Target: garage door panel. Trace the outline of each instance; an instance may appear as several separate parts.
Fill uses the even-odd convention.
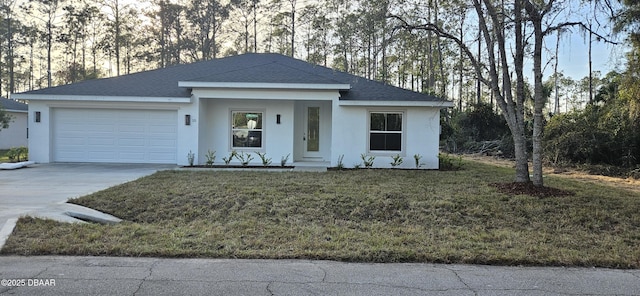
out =
[[[127,162],[135,162],[140,159],[147,158],[148,155],[144,155],[147,153],[141,152],[136,153],[134,152],[124,152],[119,154],[119,158]]]
[[[81,136],[67,136],[63,137],[60,137],[59,140],[62,143],[59,145],[67,147],[77,145],[84,145],[86,142],[86,138]]]
[[[86,131],[97,132],[110,133],[114,133],[115,131],[113,126],[109,124],[86,124],[83,129],[77,131],[81,131],[88,132]],[[83,124],[81,123],[76,123],[79,124]]]
[[[150,161],[153,162],[161,163],[168,158],[172,157],[176,154],[172,152],[151,152],[149,153]]]
[[[120,140],[119,138],[118,144],[123,147],[145,147],[145,139],[143,138],[121,138]]]
[[[90,159],[94,160],[94,162],[108,161],[114,158],[115,158],[116,154],[114,152],[110,151],[89,151],[87,154]]]
[[[153,147],[169,147],[174,146],[176,145],[176,141],[172,139],[153,139],[148,143]]]
[[[145,126],[141,126],[141,124],[140,123],[136,123],[135,122],[136,126],[126,125],[129,123],[121,122],[124,123],[119,126],[119,132],[130,133],[144,133],[145,131]]]
[[[114,137],[105,136],[107,137],[97,137],[93,136],[95,137],[88,137],[87,140],[87,144],[91,146],[109,146],[114,145],[115,141]]]
[[[54,161],[63,162],[114,162],[137,163],[176,163],[177,131],[177,112],[166,110],[127,110],[105,109],[54,109],[53,124],[53,141],[52,152]]]

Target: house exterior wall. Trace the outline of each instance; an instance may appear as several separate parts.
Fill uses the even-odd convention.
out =
[[[38,101],[33,101],[29,102],[28,111],[28,117],[29,137],[28,141],[29,155],[29,159],[38,163],[50,163],[51,147],[50,109],[46,102]],[[35,122],[35,112],[41,112],[40,122]]]
[[[205,164],[207,150],[216,151],[216,163],[223,163],[222,157],[227,157],[233,149],[239,152],[244,150],[231,148],[231,110],[251,110],[264,112],[264,137],[263,149],[244,149],[254,157],[250,164],[261,164],[260,160],[254,151],[265,153],[267,157],[272,159],[272,165],[277,165],[282,157],[289,155],[288,163],[302,160],[302,134],[304,127],[299,126],[303,120],[303,106],[310,104],[321,106],[325,109],[322,114],[324,122],[321,129],[327,132],[321,140],[323,156],[323,160],[329,160],[331,156],[331,102],[339,100],[339,92],[335,90],[289,89],[192,89],[193,99],[200,101],[199,117],[201,118],[199,125],[198,164]],[[281,123],[277,125],[276,117],[280,113]],[[234,158],[233,164],[240,163]]]
[[[260,165],[261,161],[255,152],[266,153],[266,157],[272,159],[272,165],[278,165],[281,158],[289,154],[289,163],[293,162],[294,139],[293,135],[294,127],[294,101],[288,100],[267,100],[245,99],[241,100],[225,99],[212,99],[200,98],[201,109],[199,125],[200,133],[200,141],[199,145],[200,155],[198,163],[205,164],[207,150],[216,151],[216,164],[224,164],[222,157],[228,157],[232,150],[251,154],[253,158],[250,165]],[[233,148],[231,142],[231,111],[259,111],[263,113],[263,129],[262,148]],[[239,161],[234,158],[231,164],[238,165]],[[281,119],[280,125],[276,121],[278,113]]]
[[[32,100],[29,104],[28,118],[29,136],[28,143],[30,160],[40,163],[48,163],[53,161],[52,155],[53,119],[55,108],[106,109],[147,110],[175,110],[178,114],[176,123],[178,144],[177,147],[177,154],[178,164],[187,164],[186,156],[189,151],[190,147],[197,147],[197,143],[198,129],[185,124],[185,114],[197,114],[197,104],[161,103],[139,103],[120,102],[116,103],[107,101],[93,102]],[[40,112],[40,122],[35,122],[35,116],[36,112]]]
[[[9,123],[9,128],[0,130],[0,149],[8,149],[13,147],[28,146],[27,132],[27,128],[28,112],[20,112],[6,111],[12,118],[12,122]]]
[[[223,164],[222,158],[228,156],[232,150],[243,151],[242,149],[231,147],[231,110],[263,111],[263,149],[244,149],[254,157],[250,164],[261,165],[260,160],[254,151],[264,152],[277,166],[281,158],[289,154],[289,162],[310,160],[304,158],[304,143],[300,141],[305,130],[304,123],[305,106],[322,106],[321,129],[325,136],[321,138],[322,152],[318,158],[313,160],[330,161],[332,166],[337,166],[339,157],[343,156],[343,163],[347,168],[362,163],[361,154],[375,156],[374,167],[391,167],[391,156],[397,154],[368,151],[370,112],[403,112],[403,148],[400,154],[404,160],[401,168],[415,168],[413,155],[420,154],[423,169],[438,169],[439,123],[439,107],[407,106],[341,106],[338,91],[300,90],[220,90],[192,90],[191,103],[150,102],[32,100],[29,105],[28,118],[30,159],[40,163],[52,162],[52,125],[55,108],[93,108],[159,110],[175,110],[177,114],[177,165],[187,165],[189,151],[195,154],[195,164],[205,164],[207,150],[216,151],[216,164]],[[41,112],[41,122],[35,123],[35,111]],[[190,118],[190,124],[185,123],[187,114]],[[280,125],[275,121],[280,114]],[[234,159],[232,163],[240,163]]]
[[[339,106],[338,102],[333,103],[333,128],[332,141],[333,145],[331,161],[331,166],[337,166],[339,157],[343,156],[342,162],[345,167],[352,167],[362,164],[361,153],[370,156],[375,156],[374,167],[381,168],[391,167],[392,155],[400,154],[403,158],[403,163],[399,168],[415,168],[414,155],[418,154],[422,156],[420,163],[424,163],[419,168],[428,169],[438,169],[439,131],[439,108],[435,107],[384,107],[378,106],[374,107],[358,106]],[[378,112],[403,112],[403,147],[402,152],[380,152],[368,151],[369,131],[368,118],[371,111]]]

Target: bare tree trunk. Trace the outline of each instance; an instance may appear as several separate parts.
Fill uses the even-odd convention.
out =
[[[253,45],[254,45],[253,52],[258,52],[257,45],[257,1],[259,0],[253,0],[253,13],[254,17],[253,22],[253,31],[254,35]]]
[[[479,77],[477,77],[476,82],[476,104],[480,104],[481,102],[481,78]],[[479,32],[478,35],[478,58],[479,60],[482,55],[482,45],[481,43],[482,39],[481,32]]]
[[[442,52],[442,45],[441,38],[437,36],[436,43],[437,41],[436,47],[437,45],[438,58],[440,77],[441,88],[440,91],[440,96],[446,97],[446,86],[445,79],[444,60]],[[435,14],[435,24],[439,23],[438,15],[439,15],[438,1],[436,0],[433,2],[435,3],[434,8],[436,13]]]
[[[534,112],[533,135],[532,139],[533,143],[533,184],[537,186],[543,186],[542,161],[542,133],[544,123],[543,110],[545,103],[545,99],[543,95],[542,68],[542,53],[544,33],[542,27],[543,12],[541,12],[530,2],[526,0],[525,4],[528,15],[534,29],[534,51],[533,60],[534,82]]]
[[[559,95],[559,78],[558,67],[559,51],[560,35],[561,31],[559,30],[558,29],[557,36],[555,52],[555,59],[554,72],[555,76],[554,79],[555,97],[554,110],[554,114],[558,114],[560,112]]]
[[[120,41],[121,37],[120,34],[121,34],[120,29],[120,15],[119,4],[118,0],[115,0],[114,8],[115,26],[115,43],[114,41],[116,60],[116,75],[120,77]]]
[[[495,30],[491,32],[488,28],[482,7],[479,0],[474,0],[474,6],[479,17],[479,27],[483,33],[489,60],[488,64],[490,75],[489,81],[493,92],[507,122],[513,137],[516,161],[516,170],[515,181],[522,183],[530,181],[529,175],[527,150],[524,119],[524,77],[523,73],[524,55],[524,38],[522,32],[523,25],[521,0],[515,0],[514,8],[515,38],[516,44],[514,65],[517,79],[515,101],[512,95],[511,88],[511,79],[509,75],[509,64],[507,60],[506,40],[501,30],[500,16],[490,0],[483,0],[487,14],[492,22]],[[496,68],[497,61],[493,50],[497,44],[501,61],[503,81],[504,97],[500,90],[498,72]],[[478,77],[482,77],[479,62],[477,66]]]
[[[458,110],[462,112],[462,106],[463,78],[463,61],[464,53],[462,47],[460,48],[459,65],[459,77],[458,81],[459,85],[459,90],[458,88],[459,93]],[[461,14],[461,20],[459,34],[460,32],[460,37],[459,35],[460,40],[463,40],[464,36],[464,16],[465,15]]]
[[[52,70],[51,66],[52,56],[52,22],[50,18],[47,24],[47,87],[51,87],[52,85]]]
[[[515,130],[512,130],[514,140],[516,159],[516,182],[530,182],[528,160],[528,149],[526,139],[524,113],[525,92],[524,73],[523,75],[525,43],[524,41],[522,11],[523,9],[521,0],[515,0],[515,21],[516,55],[515,59],[516,83],[516,110],[514,115],[515,119]],[[506,56],[507,54],[505,50],[502,54],[505,58],[503,58],[503,65],[507,65]],[[504,70],[503,76],[509,76],[508,72]]]
[[[592,59],[592,36],[591,23],[589,23],[589,43],[588,54],[589,74],[589,101],[588,99],[589,104],[593,104],[593,80]]]
[[[295,49],[295,16],[296,0],[290,0],[291,4],[291,29],[292,27],[291,34],[291,57],[294,57]]]

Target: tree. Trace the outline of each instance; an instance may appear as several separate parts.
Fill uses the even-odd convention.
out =
[[[230,19],[235,19],[241,27],[241,30],[235,30],[238,32],[237,45],[243,44],[243,52],[257,51],[257,12],[259,0],[231,0],[231,6],[233,10],[239,17]],[[249,31],[252,24],[253,26],[253,35],[252,37]],[[253,37],[253,41],[250,46],[250,39]]]
[[[464,39],[464,35],[458,36],[451,31],[444,28],[440,24],[429,21],[417,25],[408,23],[400,17],[395,17],[403,22],[405,28],[412,30],[426,30],[453,41],[460,47],[473,66],[477,78],[489,87],[510,129],[514,143],[516,162],[515,182],[530,182],[528,163],[528,153],[525,130],[525,108],[527,101],[525,89],[524,58],[528,51],[528,44],[533,44],[533,50],[530,54],[534,57],[532,66],[534,74],[533,99],[533,161],[533,184],[539,186],[543,186],[541,145],[544,120],[543,109],[546,103],[542,78],[542,53],[544,38],[550,34],[569,26],[586,26],[580,22],[554,22],[564,6],[571,3],[551,0],[546,1],[515,0],[512,5],[502,5],[491,0],[472,0],[474,18],[478,19],[478,32],[485,44],[486,52],[486,63],[481,62],[483,57],[480,53],[474,54],[471,49],[472,42]],[[510,77],[515,72],[515,81]],[[532,34],[524,30],[533,30]],[[534,38],[532,43],[528,38]]]
[[[640,66],[640,2],[632,0],[623,0],[624,7],[615,15],[614,19],[615,25],[614,30],[618,33],[625,33],[628,35],[627,39],[632,45],[631,49],[627,54],[627,69],[623,78],[621,88],[622,88],[621,95],[628,101],[629,115],[636,119],[640,118],[640,84],[640,69],[637,68]]]
[[[276,36],[282,37],[287,36],[290,38],[289,47],[286,51],[281,47],[279,52],[287,52],[291,57],[295,56],[296,25],[297,18],[296,17],[297,4],[297,0],[272,0],[274,8],[278,8],[280,12],[275,16],[273,24],[281,27],[276,31]],[[286,10],[282,12],[283,7],[281,6],[287,6]]]
[[[14,20],[14,11],[15,1],[5,1],[1,1],[0,8],[5,14],[4,16],[6,24],[5,31],[7,43],[5,58],[8,67],[9,85],[9,93],[15,92],[15,76],[14,69],[15,63],[14,44],[14,40],[16,32],[16,27],[22,26],[19,21]]]
[[[190,21],[194,29],[195,39],[195,43],[200,53],[200,60],[206,60],[217,57],[220,51],[218,43],[218,37],[224,23],[229,17],[230,4],[223,4],[217,0],[199,1],[201,0],[191,0],[187,9]]]
[[[306,25],[307,33],[306,38],[304,43],[306,51],[306,60],[311,63],[327,66],[330,51],[329,34],[332,27],[331,24],[331,20],[327,17],[328,12],[325,7],[314,5],[309,5],[303,9],[300,18],[304,25]]]
[[[164,0],[156,2],[156,10],[149,12],[149,17],[154,20],[149,31],[151,36],[147,37],[155,42],[156,46],[152,48],[152,54],[158,62],[158,66],[161,68],[180,63],[182,58],[181,55],[181,48],[184,42],[182,34],[184,26],[181,16],[184,13],[185,7],[181,5],[172,3]],[[207,47],[202,49],[206,54],[210,53],[211,48],[207,44]]]
[[[53,46],[55,29],[56,29],[59,16],[59,9],[63,2],[63,0],[30,0],[27,5],[22,8],[34,17],[43,22],[45,28],[41,31],[43,35],[41,35],[46,44],[47,60],[47,87],[53,86],[52,81],[52,70]],[[40,14],[42,18],[35,16]],[[34,11],[33,5],[36,6]]]
[[[115,62],[116,72],[116,76],[120,76],[121,55],[120,55],[122,39],[122,18],[123,12],[125,7],[121,7],[119,0],[103,0],[102,5],[112,11],[111,12],[110,15],[106,15],[109,22],[108,25],[112,34],[110,42],[112,46],[107,48],[112,50],[115,55],[116,63]]]
[[[82,80],[87,79],[86,58],[87,60],[87,40],[90,35],[89,31],[90,25],[99,14],[99,10],[94,6],[87,3],[79,3],[78,7],[70,5],[63,7],[65,13],[63,17],[64,21],[64,25],[61,33],[59,37],[59,41],[65,44],[65,51],[68,57],[66,63],[68,67],[62,71],[64,74],[62,78],[63,83],[70,83]]]
[[[12,121],[12,116],[7,112],[6,111],[3,106],[0,106],[0,131],[3,129],[7,129]]]

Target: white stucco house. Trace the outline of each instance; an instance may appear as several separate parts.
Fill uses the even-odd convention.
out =
[[[243,54],[241,55],[110,78],[82,82],[16,94],[11,97],[29,101],[29,139],[30,159],[39,163],[62,162],[163,163],[188,165],[187,154],[195,153],[195,163],[204,164],[207,150],[216,151],[216,163],[232,151],[252,153],[255,158],[251,164],[261,164],[254,152],[264,153],[278,163],[281,158],[289,154],[289,165],[314,162],[324,166],[335,166],[341,157],[346,168],[362,163],[361,154],[376,156],[374,167],[389,167],[392,155],[399,154],[405,158],[404,167],[414,167],[413,155],[421,154],[425,169],[438,169],[439,123],[440,109],[453,106],[451,102],[439,98],[402,89],[277,54]]]
[[[0,98],[0,104],[12,119],[7,129],[0,130],[0,149],[9,149],[15,147],[27,146],[28,130],[27,118],[28,114],[28,105],[17,101],[4,98]]]

